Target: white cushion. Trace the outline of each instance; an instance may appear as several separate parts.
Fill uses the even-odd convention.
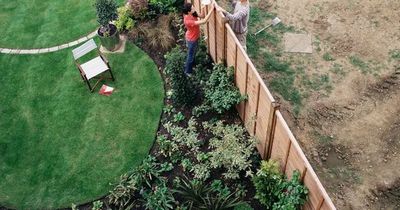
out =
[[[81,67],[84,72],[85,73],[88,80],[94,77],[107,70],[108,70],[108,66],[106,64],[102,59],[100,56],[97,57],[83,64],[81,64]]]

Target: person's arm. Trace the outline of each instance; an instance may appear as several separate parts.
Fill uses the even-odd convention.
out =
[[[197,17],[201,18],[205,18],[206,14],[206,8],[204,5],[201,7],[201,11],[199,16]]]
[[[211,16],[212,13],[214,9],[214,5],[213,3],[212,7],[211,7],[209,12],[204,19],[203,19],[196,21],[195,22],[196,25],[200,25],[204,24],[208,21]]]
[[[233,14],[230,13],[225,11],[226,10],[222,10],[222,11],[229,20],[233,20],[234,21],[242,19],[242,18],[248,14],[248,10],[250,9],[247,8],[243,8],[243,9],[238,12],[237,12]]]

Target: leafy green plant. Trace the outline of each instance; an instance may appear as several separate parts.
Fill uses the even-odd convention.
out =
[[[185,63],[185,54],[180,47],[175,47],[169,52],[165,56],[166,60],[165,73],[170,77],[170,81],[173,92],[171,97],[173,101],[176,105],[186,105],[191,104],[194,99],[195,95],[194,89],[187,78],[184,73],[183,67]]]
[[[178,112],[178,113],[174,115],[174,122],[180,122],[184,120],[185,118],[185,116],[181,113],[183,112]]]
[[[253,183],[256,189],[256,194],[255,198],[259,200],[267,209],[280,210],[294,210],[298,208],[305,203],[307,196],[308,192],[307,188],[300,183],[300,174],[298,171],[294,171],[291,181],[287,181],[283,175],[279,170],[279,166],[277,162],[273,161],[263,161],[260,168],[257,172],[256,176],[253,177]]]
[[[247,203],[243,203],[243,204],[236,206],[235,206],[234,210],[255,210]]]
[[[195,117],[199,117],[204,114],[210,111],[211,110],[213,109],[208,105],[206,104],[200,104],[202,105],[197,106],[192,109],[192,115],[197,116]]]
[[[152,15],[159,14],[167,14],[172,12],[176,12],[178,7],[184,3],[183,0],[150,0],[149,3],[149,7]]]
[[[208,185],[204,182],[195,179],[190,181],[186,176],[179,183],[176,188],[172,192],[179,194],[189,209],[208,210],[221,210],[230,209],[242,203],[240,198],[236,192],[231,192],[227,187],[222,185],[222,183],[214,184],[214,186]],[[220,192],[223,191],[223,193]]]
[[[198,134],[196,126],[197,126],[197,123],[194,118],[192,118],[188,121],[188,125],[187,128],[177,126],[173,126],[170,122],[164,124],[164,126],[171,135],[172,137],[172,141],[176,142],[180,146],[188,148],[191,151],[198,151],[201,142],[198,139]]]
[[[92,207],[91,210],[101,210],[103,206],[103,202],[101,201],[95,201],[92,203]]]
[[[181,165],[184,171],[190,171],[193,167],[192,161],[189,159],[186,158],[181,161]]]
[[[278,196],[278,202],[274,203],[272,209],[277,210],[294,210],[298,209],[305,203],[307,196],[308,192],[307,188],[300,183],[300,174],[298,171],[294,171],[293,175],[290,181],[287,181],[281,182],[279,187],[281,191],[281,192]]]
[[[237,125],[224,125],[221,120],[216,123],[212,124],[206,122],[203,123],[203,127],[211,132],[214,136],[214,137],[210,139],[209,148],[212,150],[208,153],[210,157],[209,160],[212,168],[218,168],[222,167],[226,169],[226,172],[222,174],[225,178],[232,179],[237,179],[242,171],[246,171],[246,176],[252,175],[251,167],[252,163],[251,157],[255,152],[255,148],[256,142],[254,138],[247,139],[245,136],[246,129],[241,126]]]
[[[114,20],[117,19],[117,5],[115,1],[116,0],[96,0],[95,5],[96,10],[97,14],[97,20],[101,26],[102,27],[101,31],[106,34],[109,33],[110,29],[109,27],[109,23]]]
[[[165,181],[163,181],[159,183],[149,192],[144,192],[143,196],[145,203],[145,208],[147,209],[154,210],[158,210],[173,209],[173,205],[175,202],[175,200],[172,194],[166,185]]]
[[[130,10],[126,6],[122,6],[117,9],[118,13],[118,17],[116,21],[115,20],[115,24],[119,32],[122,32],[126,30],[130,30],[134,27],[135,23],[135,22],[131,16],[132,15]]]
[[[171,157],[173,154],[178,153],[179,149],[179,146],[175,143],[177,142],[172,141],[167,139],[165,135],[161,135],[157,137],[157,141],[159,148],[159,153],[163,155],[165,157]]]
[[[120,209],[130,209],[128,204],[132,203],[133,199],[134,199],[134,195],[140,188],[142,183],[138,183],[138,178],[137,180],[136,174],[125,174],[123,175],[122,175],[119,182],[115,188],[111,191],[110,190],[110,195],[108,196],[109,202],[115,205],[116,206]]]
[[[280,191],[279,186],[280,182],[282,182],[283,177],[279,170],[279,166],[277,162],[273,161],[262,161],[261,168],[257,171],[256,176],[253,177],[253,183],[256,189],[256,193],[255,198],[259,200],[262,204],[266,206],[267,209],[272,209],[273,204],[278,201],[278,195]]]
[[[169,115],[173,113],[174,111],[175,113],[175,108],[171,105],[170,104],[166,105],[163,109],[164,113],[165,113]]]
[[[204,88],[205,96],[206,103],[210,104],[210,107],[215,111],[220,114],[230,109],[235,105],[239,103],[246,98],[240,95],[240,93],[237,87],[234,86],[233,79],[233,69],[224,67],[221,63],[214,66],[214,67],[211,75]]]

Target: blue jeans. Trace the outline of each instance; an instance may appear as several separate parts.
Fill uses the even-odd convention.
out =
[[[191,74],[193,70],[193,66],[195,61],[195,57],[198,43],[197,39],[196,41],[187,41],[186,40],[187,44],[188,51],[185,66],[185,73],[187,74]]]

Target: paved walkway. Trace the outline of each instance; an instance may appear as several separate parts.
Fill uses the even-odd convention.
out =
[[[7,54],[40,54],[44,53],[53,52],[64,49],[69,47],[74,46],[81,43],[86,41],[96,36],[97,34],[97,30],[88,35],[81,38],[77,40],[64,44],[53,47],[48,48],[30,49],[15,49],[1,48],[0,46],[0,53]]]

